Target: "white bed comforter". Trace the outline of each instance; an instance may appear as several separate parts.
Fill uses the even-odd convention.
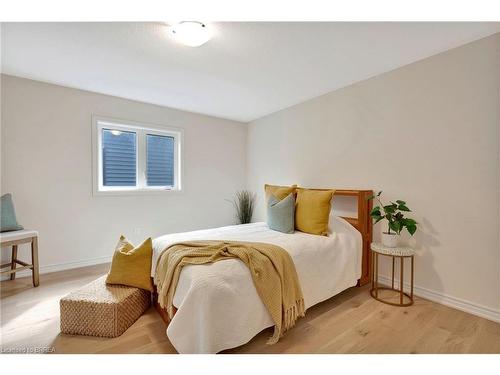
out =
[[[216,353],[222,350],[236,347],[246,343],[262,330],[273,325],[272,320],[256,291],[248,268],[239,259],[229,259],[206,265],[188,265],[182,270],[173,303],[178,309],[167,329],[167,334],[171,342],[179,353]],[[295,264],[304,295],[306,309],[356,284],[361,274],[362,241],[360,233],[343,219],[336,218],[334,224],[334,232],[327,237],[302,233],[286,234],[269,229],[265,223],[256,223],[165,235],[153,240],[153,276],[159,254],[170,245],[185,240],[209,240],[213,239],[264,242],[280,246],[289,252]]]

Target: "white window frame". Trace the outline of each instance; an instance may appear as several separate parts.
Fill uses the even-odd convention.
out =
[[[98,116],[92,116],[93,170],[93,195],[127,195],[181,192],[182,160],[182,150],[183,130],[179,128],[154,125]],[[103,185],[102,161],[102,129],[116,130],[136,133],[136,186],[113,186],[111,187]],[[154,135],[174,137],[174,186],[147,186],[147,149],[146,138],[147,134]]]

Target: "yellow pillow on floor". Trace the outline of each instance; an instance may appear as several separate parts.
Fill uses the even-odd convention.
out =
[[[106,280],[106,284],[118,284],[135,287],[151,291],[153,291],[153,287],[151,279],[152,251],[152,242],[151,238],[146,239],[141,245],[135,247],[122,235],[116,247],[112,262],[111,267]]]
[[[290,194],[295,193],[296,187],[298,185],[286,186],[278,186],[265,184],[265,190],[266,204],[268,201],[270,196],[273,195],[279,200],[282,200]]]
[[[297,188],[296,206],[295,213],[295,226],[296,230],[307,233],[319,235],[328,235],[328,229],[329,217],[331,206],[331,201],[335,190],[305,189]]]

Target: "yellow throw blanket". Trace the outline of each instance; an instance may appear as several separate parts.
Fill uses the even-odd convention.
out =
[[[197,265],[215,262],[226,259],[238,258],[248,266],[257,292],[270,314],[275,324],[274,335],[269,339],[268,344],[275,344],[286,331],[294,326],[297,319],[304,316],[305,312],[303,295],[294,264],[289,254],[279,246],[265,243],[261,243],[211,240],[212,241],[195,241],[179,243],[170,246],[161,253],[157,265],[154,279],[157,286],[158,302],[162,308],[166,308],[170,319],[173,317],[173,299],[182,267],[186,265]]]

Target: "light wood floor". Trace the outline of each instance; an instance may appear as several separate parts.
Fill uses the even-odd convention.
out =
[[[390,306],[376,301],[369,296],[367,287],[350,289],[308,310],[305,317],[275,345],[269,346],[264,343],[271,334],[271,329],[265,330],[248,343],[226,353],[500,353],[500,325],[490,321],[416,297],[414,306],[403,308]],[[55,353],[176,353],[166,336],[164,323],[152,308],[121,336],[113,339],[63,335],[59,333],[59,299],[64,295],[106,273],[109,265],[101,265],[42,275],[39,288],[33,288],[29,278],[1,282],[1,345],[3,351],[18,347],[54,347]]]

